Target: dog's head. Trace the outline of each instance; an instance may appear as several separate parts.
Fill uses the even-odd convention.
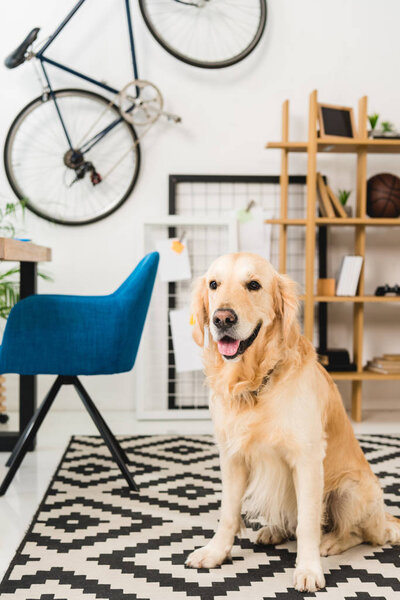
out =
[[[193,337],[196,343],[201,346],[204,344],[204,329],[207,325],[219,352],[226,361],[239,360],[264,338],[263,333],[271,329],[271,325],[276,325],[281,338],[290,345],[293,334],[297,332],[296,314],[298,301],[294,283],[285,276],[279,275],[268,261],[256,254],[244,253],[237,253],[223,256],[214,261],[204,276],[197,280],[193,296],[192,310],[194,318]]]

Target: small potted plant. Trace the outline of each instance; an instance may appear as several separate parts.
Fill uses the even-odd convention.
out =
[[[381,127],[382,129],[381,134],[386,137],[391,137],[396,134],[395,133],[394,128],[392,123],[388,121],[385,121],[381,122]]]
[[[376,130],[376,128],[372,130],[372,137],[377,138],[399,138],[399,133],[395,129],[393,125],[390,121],[380,121],[380,128]]]
[[[352,208],[348,206],[347,207],[347,202],[351,194],[351,190],[338,190],[338,196],[339,200],[344,208],[346,212],[348,217],[352,217]]]
[[[368,133],[369,138],[370,137],[373,137],[379,118],[379,114],[378,113],[374,113],[370,115],[368,115],[368,120],[370,125],[370,129]]]

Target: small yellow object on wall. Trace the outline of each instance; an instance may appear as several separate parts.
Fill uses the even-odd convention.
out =
[[[184,250],[184,245],[178,240],[174,240],[171,246],[172,250],[179,254]]]

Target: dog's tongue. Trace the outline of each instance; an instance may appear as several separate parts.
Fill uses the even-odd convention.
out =
[[[235,355],[238,349],[240,342],[240,340],[235,340],[231,339],[227,341],[226,340],[222,340],[218,341],[218,349],[220,353],[226,356],[231,356]]]

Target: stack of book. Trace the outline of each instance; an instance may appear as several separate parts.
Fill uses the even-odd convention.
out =
[[[384,374],[400,374],[400,354],[384,354],[380,357],[374,357],[373,360],[369,361],[366,366],[366,369],[373,372]]]
[[[343,206],[338,198],[331,189],[329,185],[326,184],[321,173],[317,173],[317,187],[320,212],[323,217],[333,218],[338,217],[347,218],[347,214]]]
[[[358,285],[364,257],[355,255],[348,255],[343,258],[340,270],[336,290],[336,296],[356,296]]]

